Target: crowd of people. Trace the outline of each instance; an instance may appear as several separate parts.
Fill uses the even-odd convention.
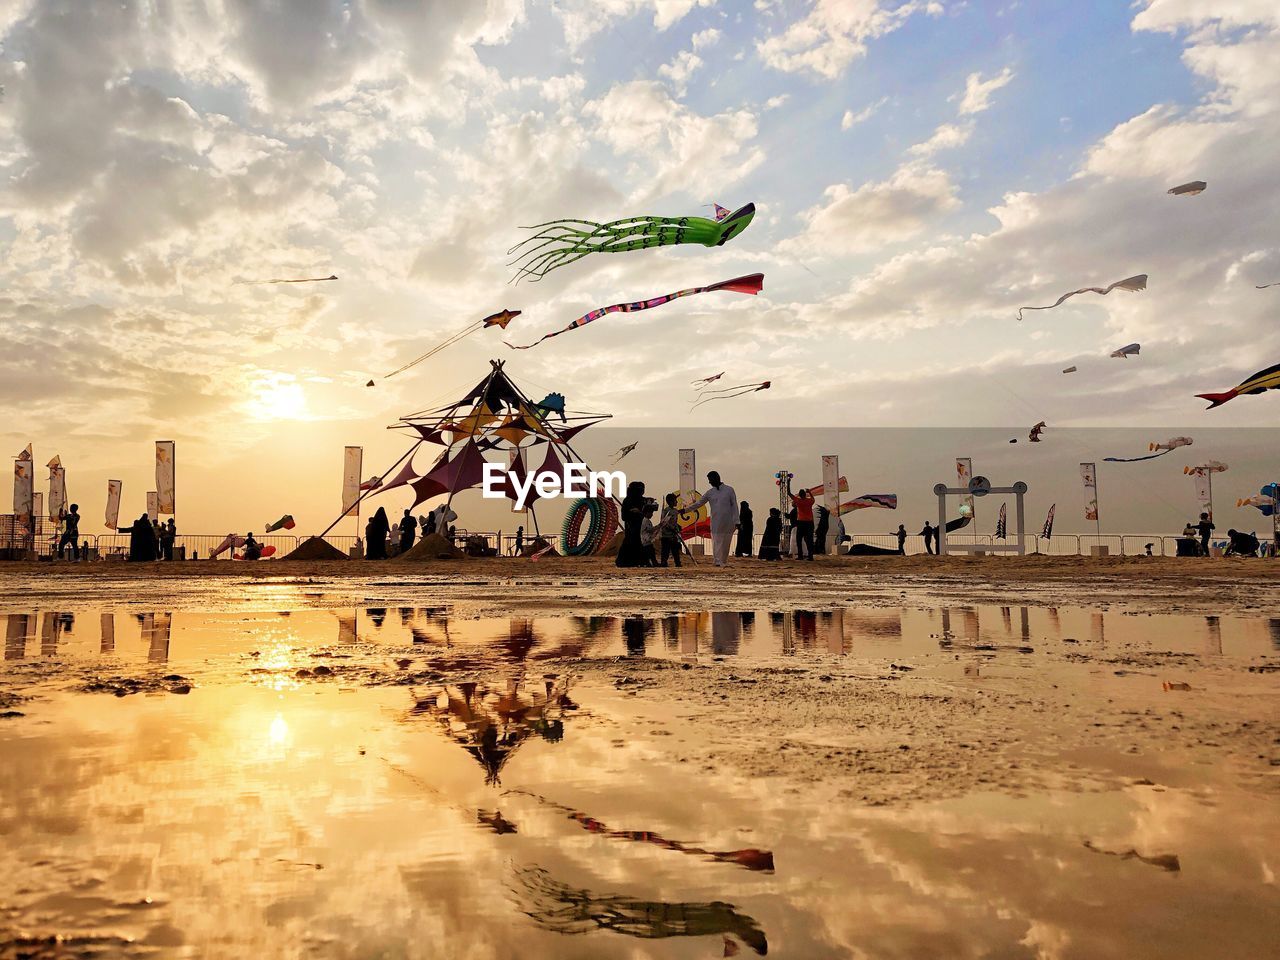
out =
[[[414,546],[420,530],[422,539],[438,532],[451,543],[455,542],[457,534],[456,526],[451,523],[459,516],[446,504],[442,504],[427,514],[415,517],[410,509],[405,509],[399,521],[394,524],[390,523],[385,508],[381,507],[370,517],[365,526],[364,550],[366,559],[382,560],[408,552]]]

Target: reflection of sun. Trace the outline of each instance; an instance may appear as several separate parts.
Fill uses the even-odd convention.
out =
[[[273,378],[261,381],[249,387],[250,396],[246,403],[247,411],[254,420],[293,420],[308,419],[308,407],[305,393],[301,384],[289,380]]]
[[[277,746],[283,746],[288,738],[289,734],[289,727],[282,714],[277,714],[270,724],[269,731],[269,739],[272,745]]]

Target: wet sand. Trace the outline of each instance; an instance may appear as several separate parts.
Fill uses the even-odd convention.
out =
[[[0,613],[10,614],[0,702],[0,766],[0,952],[51,936],[91,938],[38,956],[181,955],[551,957],[869,956],[1197,957],[1230,943],[1235,956],[1264,956],[1280,918],[1280,610],[1267,561],[907,558],[736,565],[727,570],[620,571],[603,561],[322,564],[29,565],[0,568]],[[775,869],[755,869],[716,853],[769,850]]]

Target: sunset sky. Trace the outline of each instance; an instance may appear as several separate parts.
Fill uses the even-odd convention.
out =
[[[1254,289],[1279,280],[1280,8],[1273,0],[1168,0],[1083,4],[1075,0],[762,0],[718,3],[707,0],[274,0],[0,0],[0,401],[9,456],[34,440],[38,465],[57,452],[95,530],[108,476],[125,479],[125,516],[141,512],[155,438],[178,441],[180,521],[189,533],[243,530],[290,511],[310,529],[336,511],[343,444],[365,444],[367,473],[403,446],[384,426],[471,386],[496,356],[531,394],[560,389],[574,408],[614,413],[616,427],[1011,427],[1187,428],[1277,426],[1280,395],[1241,398],[1210,414],[1194,393],[1223,390],[1280,359],[1280,288]],[[506,253],[527,225],[562,216],[606,220],[634,214],[700,215],[752,201],[760,213],[733,243],[586,259],[537,284],[510,284]],[[488,330],[392,381],[364,387],[467,323],[505,307],[524,310],[506,335],[525,343],[595,307],[756,272],[766,274],[762,296],[705,295],[635,316],[612,316],[525,353],[512,353]],[[772,391],[689,411],[690,380],[723,370],[726,384],[772,379]],[[1017,308],[1140,273],[1151,275],[1147,292],[1080,297],[1017,323]],[[237,285],[234,281],[337,273],[339,282],[290,286]],[[936,478],[887,474],[881,483],[925,494]],[[1114,450],[1057,449],[1063,471]],[[777,465],[766,446],[738,466],[766,477]],[[674,480],[673,449],[636,459]],[[1170,198],[1167,188],[1197,178],[1210,184],[1200,197]],[[1124,362],[1106,354],[1135,340],[1143,353]],[[966,451],[941,448],[938,470]]]

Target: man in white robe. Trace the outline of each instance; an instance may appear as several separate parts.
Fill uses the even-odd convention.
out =
[[[709,506],[711,514],[710,521],[714,565],[718,567],[726,566],[732,542],[739,520],[739,507],[736,493],[732,487],[722,482],[718,472],[712,471],[706,476],[711,487],[698,500],[683,509],[693,511],[705,504]]]

